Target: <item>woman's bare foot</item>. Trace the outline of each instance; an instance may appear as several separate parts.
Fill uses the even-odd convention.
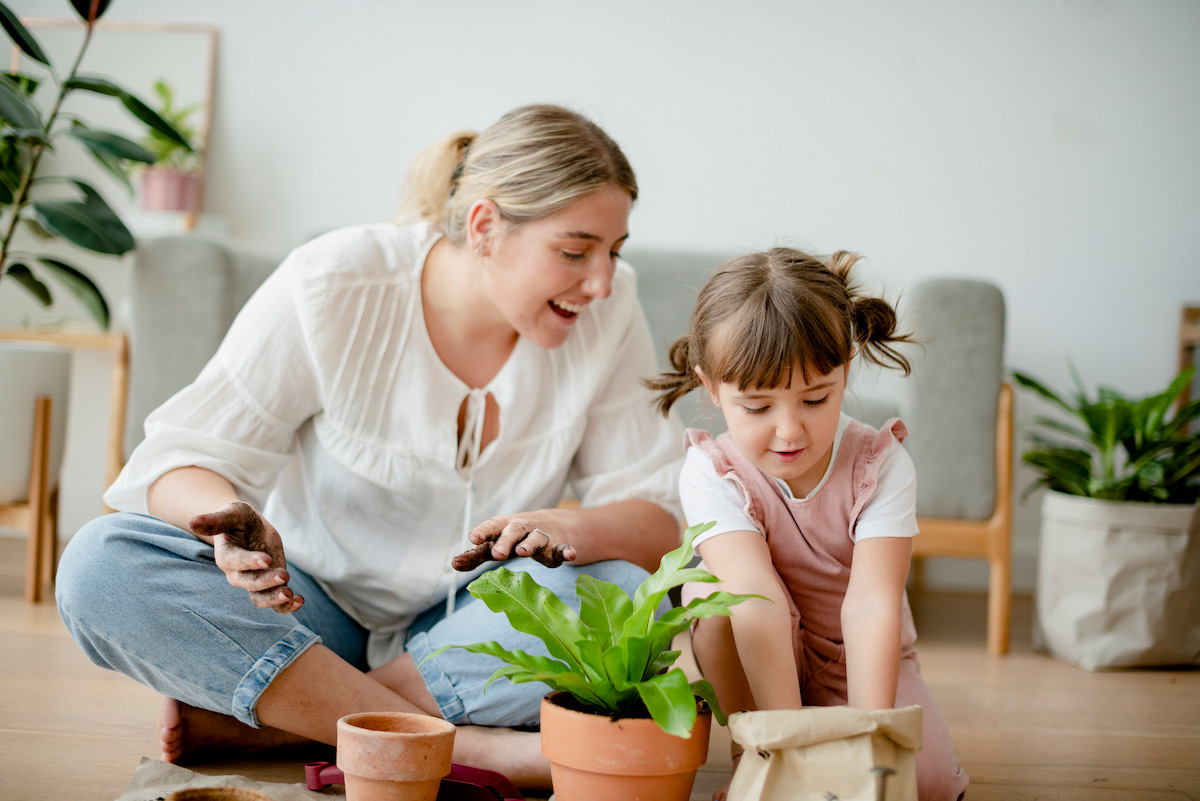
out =
[[[236,748],[240,750],[264,750],[283,746],[309,743],[307,739],[273,728],[256,729],[242,723],[235,718],[195,707],[165,696],[160,707],[159,731],[161,758],[164,762],[176,763],[185,755],[204,751]]]
[[[550,762],[541,754],[540,735],[536,732],[524,732],[506,728],[463,725],[457,728],[454,749],[454,761],[460,763],[495,771],[501,773],[518,787],[525,790],[551,789]]]

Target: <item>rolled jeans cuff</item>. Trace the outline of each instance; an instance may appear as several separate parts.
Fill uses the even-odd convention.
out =
[[[273,645],[254,663],[235,689],[232,699],[232,712],[239,721],[255,728],[264,727],[257,714],[257,705],[262,694],[281,672],[291,664],[312,645],[321,642],[321,638],[306,627],[297,625]]]

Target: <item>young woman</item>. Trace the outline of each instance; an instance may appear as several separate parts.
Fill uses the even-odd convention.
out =
[[[658,405],[665,413],[678,398],[701,385],[725,417],[729,432],[714,439],[706,432],[689,429],[679,494],[689,523],[717,521],[696,543],[699,554],[727,591],[765,596],[733,607],[730,616],[699,620],[692,634],[696,658],[726,711],[848,704],[868,710],[918,704],[924,708],[924,747],[916,756],[920,799],[958,799],[968,783],[954,754],[945,724],[921,676],[913,643],[916,635],[904,590],[916,529],[914,468],[900,444],[907,432],[901,420],[891,420],[879,431],[840,413],[849,367],[858,347],[872,361],[909,371],[909,363],[891,344],[908,338],[895,332],[895,311],[882,299],[860,296],[851,286],[850,271],[858,256],[841,251],[826,261],[793,249],[781,248],[738,258],[722,266],[700,292],[687,334],[671,347],[672,371],[649,383],[662,394]],[[684,598],[711,593],[713,586],[685,587]]]
[[[516,564],[565,597],[572,597],[578,569],[634,588],[680,536],[676,495],[680,430],[649,410],[638,377],[654,370],[653,348],[629,267],[617,261],[638,185],[619,147],[595,123],[557,106],[515,109],[481,134],[459,133],[435,144],[413,164],[400,222],[337,230],[294,251],[251,298],[200,377],[146,419],[146,438],[105,498],[120,513],[93,521],[73,538],[61,565],[57,603],[68,628],[93,662],[128,674],[164,694],[161,746],[167,761],[204,746],[271,745],[303,739],[334,744],[337,718],[356,711],[417,710],[459,723],[455,760],[501,771],[522,785],[549,785],[536,735],[504,729],[536,723],[542,685],[495,684],[483,695],[491,661],[456,651],[421,661],[440,645],[494,639],[507,625],[462,588],[492,560],[529,556]],[[555,508],[569,483],[581,501],[579,509]],[[535,640],[509,631],[507,646],[535,650]]]

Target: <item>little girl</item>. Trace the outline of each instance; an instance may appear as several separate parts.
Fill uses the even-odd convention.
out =
[[[689,428],[679,490],[687,521],[717,523],[696,541],[698,553],[726,591],[766,596],[731,608],[732,616],[700,620],[692,635],[697,662],[726,710],[785,709],[846,704],[868,710],[919,704],[923,709],[923,747],[916,757],[920,800],[959,799],[969,781],[953,752],[947,728],[921,676],[913,643],[916,635],[905,591],[916,525],[914,466],[900,443],[908,433],[902,421],[894,418],[878,431],[840,412],[850,364],[858,348],[870,361],[909,372],[910,364],[890,343],[911,341],[897,332],[894,308],[881,299],[859,296],[849,281],[856,255],[839,251],[827,262],[794,249],[780,248],[735,259],[722,266],[701,290],[687,332],[669,351],[674,370],[646,383],[661,393],[657,403],[664,415],[683,394],[702,385],[725,418],[729,432],[714,439],[706,432]],[[710,583],[694,593],[712,592]]]

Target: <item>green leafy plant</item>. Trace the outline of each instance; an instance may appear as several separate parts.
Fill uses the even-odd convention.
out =
[[[690,567],[694,537],[716,524],[709,523],[688,528],[680,547],[663,556],[658,569],[643,582],[632,599],[620,586],[583,574],[575,582],[582,607],[578,614],[549,590],[536,583],[530,574],[499,567],[482,574],[467,587],[494,612],[503,612],[514,629],[540,638],[553,659],[505,649],[496,641],[442,647],[433,656],[455,647],[496,657],[507,663],[495,671],[488,684],[502,676],[515,683],[537,681],[572,695],[584,710],[617,717],[651,717],[666,733],[685,738],[689,737],[697,716],[697,698],[705,700],[720,723],[726,722],[711,685],[706,680],[689,681],[681,668],[673,666],[681,651],[669,650],[673,638],[688,627],[692,620],[729,612],[729,607],[755,596],[717,592],[668,611],[656,619],[656,611],[670,590],[687,582],[713,582],[719,579],[701,568]]]
[[[81,178],[42,174],[42,157],[61,141],[72,140],[86,150],[96,163],[132,191],[128,176],[129,162],[152,164],[156,156],[140,144],[116,132],[91,128],[84,120],[64,110],[64,100],[77,91],[115,98],[138,121],[184,148],[192,148],[176,128],[146,104],[105,77],[78,72],[98,20],[109,5],[109,0],[70,0],[86,27],[82,44],[65,77],[59,75],[34,37],[6,5],[0,2],[0,24],[18,49],[48,70],[55,92],[49,111],[44,114],[33,99],[43,81],[22,74],[0,74],[0,208],[2,236],[0,240],[0,279],[12,279],[46,308],[54,303],[45,276],[69,290],[103,329],[109,326],[109,309],[102,292],[87,275],[58,258],[18,251],[13,246],[14,237],[22,223],[41,237],[60,237],[88,251],[118,256],[134,248],[134,237],[99,192]]]
[[[170,123],[187,144],[182,144],[176,139],[152,127],[140,143],[154,155],[154,165],[181,170],[195,170],[201,166],[201,156],[197,149],[197,131],[189,119],[200,108],[200,104],[193,104],[180,108],[176,107],[176,100],[173,87],[168,81],[161,79],[154,83],[153,90],[159,102],[156,110],[161,117]]]
[[[1072,370],[1077,392],[1067,400],[1026,374],[1014,373],[1016,382],[1044,397],[1076,419],[1072,424],[1049,418],[1037,418],[1035,424],[1058,435],[1060,439],[1048,438],[1035,431],[1031,436],[1033,447],[1024,453],[1022,459],[1042,475],[1029,491],[1041,485],[1062,493],[1108,500],[1190,504],[1200,499],[1200,435],[1189,432],[1190,423],[1200,416],[1200,399],[1192,400],[1172,416],[1169,409],[1191,380],[1194,370],[1190,367],[1179,374],[1164,392],[1141,398],[1128,398],[1109,388],[1100,387],[1095,398],[1089,398],[1077,374]]]

